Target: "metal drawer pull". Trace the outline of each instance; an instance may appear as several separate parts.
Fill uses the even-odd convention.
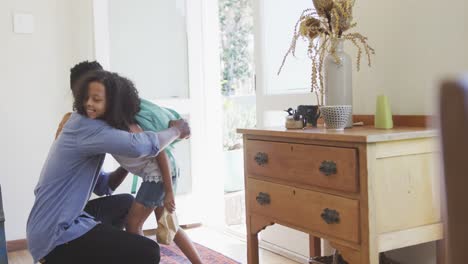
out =
[[[328,224],[335,224],[340,222],[339,212],[338,211],[327,208],[325,209],[324,209],[321,215],[322,219]]]
[[[320,171],[321,172],[327,176],[338,173],[337,172],[337,166],[335,162],[333,161],[323,161],[321,164],[319,169]]]
[[[254,158],[257,164],[261,166],[262,166],[268,163],[268,157],[267,153],[262,152],[258,152],[255,156]]]
[[[260,205],[265,205],[270,204],[271,200],[270,199],[270,195],[267,193],[265,193],[261,192],[257,195],[256,200]]]

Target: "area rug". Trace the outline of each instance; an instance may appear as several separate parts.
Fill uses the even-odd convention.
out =
[[[184,255],[176,245],[173,243],[168,246],[164,245],[160,245],[161,259],[160,264],[190,264],[190,262]],[[217,252],[196,243],[194,243],[202,259],[203,263],[210,264],[240,264],[240,262],[235,261]]]

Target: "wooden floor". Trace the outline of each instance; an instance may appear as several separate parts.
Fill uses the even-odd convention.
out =
[[[20,251],[10,252],[8,254],[8,258],[9,264],[29,264],[34,263],[31,261],[33,261],[31,256],[28,251],[24,250]]]
[[[205,227],[198,228],[187,230],[188,235],[192,238],[193,241],[219,252],[229,257],[242,263],[247,263],[246,258],[246,243],[233,236]],[[297,262],[292,261],[283,257],[266,250],[260,249],[260,263],[271,264],[297,264]],[[8,255],[9,264],[31,264],[32,260],[31,256],[27,250],[11,252]]]

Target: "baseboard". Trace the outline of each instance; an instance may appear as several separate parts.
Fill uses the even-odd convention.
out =
[[[155,236],[156,234],[156,229],[145,229],[147,230],[143,230],[143,234],[146,236]]]
[[[283,248],[271,243],[265,241],[259,240],[259,247],[272,252],[299,263],[307,264],[309,263],[308,259],[309,258],[302,255]]]
[[[190,229],[197,228],[202,226],[202,223],[192,223],[188,224],[183,224],[179,225],[180,227],[181,228],[185,230]]]
[[[190,224],[180,225],[180,229],[181,228],[184,230],[195,228],[201,227],[202,225],[202,223],[192,223]],[[145,229],[147,230],[143,230],[143,234],[146,236],[155,236],[156,234],[156,229]]]
[[[246,243],[246,235],[243,233],[232,230],[226,227],[224,230],[222,230],[224,233],[234,237],[237,239],[241,240],[241,241]]]
[[[431,127],[434,122],[434,117],[426,115],[392,115],[394,126],[399,127],[397,126],[406,127]],[[366,125],[374,126],[374,115],[353,115],[353,122],[362,122]]]
[[[435,119],[433,116],[425,115],[394,115],[392,116],[394,127],[430,127],[434,126]],[[364,125],[369,126],[374,126],[374,115],[353,115],[353,123],[359,122],[363,122]],[[318,124],[324,124],[323,118],[318,120]]]
[[[11,240],[6,242],[7,250],[7,252],[11,252],[16,251],[25,250],[28,248],[27,244],[27,240],[25,239],[21,239],[17,240]]]
[[[274,244],[261,240],[259,240],[259,247],[272,252],[276,254],[280,255],[286,258],[294,261],[300,263],[308,264],[308,257],[306,257],[302,255],[286,249],[278,246]],[[239,232],[234,231],[228,228],[227,228],[223,231],[227,234],[237,238],[238,239],[246,243],[246,239],[245,234],[243,234]]]

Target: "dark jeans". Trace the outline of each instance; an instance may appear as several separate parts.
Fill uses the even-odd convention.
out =
[[[126,219],[128,213],[134,199],[132,195],[128,194],[118,194],[99,198],[89,201],[85,207],[84,211],[93,216],[98,221],[105,225],[109,225],[119,229],[123,229]]]
[[[84,263],[109,264],[154,264],[159,263],[160,256],[159,245],[154,241],[143,236],[131,234],[122,230],[124,226],[127,215],[134,199],[132,195],[128,194],[120,194],[100,198],[89,201],[85,208],[86,212],[102,223],[97,226],[82,236],[70,242],[58,246],[48,254],[42,262],[49,264],[80,264]]]
[[[84,235],[74,240],[59,246],[55,248],[52,252],[48,254],[43,263],[50,264],[108,264],[157,264],[160,260],[160,256],[159,245],[154,241],[146,237],[129,233],[104,224],[100,224]]]

